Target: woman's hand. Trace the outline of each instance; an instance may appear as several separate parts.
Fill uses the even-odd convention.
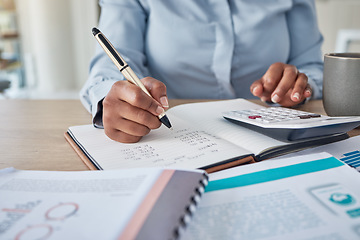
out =
[[[143,136],[149,133],[151,129],[159,128],[161,124],[157,116],[164,112],[169,107],[166,92],[166,87],[162,82],[150,77],[146,77],[141,80],[153,98],[150,97],[137,86],[127,81],[119,81],[115,83],[103,101],[103,122],[105,133],[111,139],[124,143],[131,143],[138,142],[141,138]]]
[[[281,105],[286,107],[290,107],[296,105],[300,103],[306,98],[312,96],[312,91],[308,83],[308,78],[304,73],[300,73],[296,67],[292,65],[281,63],[273,63],[269,68],[262,78],[256,81],[251,85],[250,90],[253,95],[259,97],[263,101],[270,101]]]

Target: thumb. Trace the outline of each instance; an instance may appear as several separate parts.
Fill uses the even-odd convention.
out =
[[[253,95],[259,97],[261,97],[263,93],[264,89],[263,88],[262,81],[260,80],[255,81],[250,87],[250,90]]]

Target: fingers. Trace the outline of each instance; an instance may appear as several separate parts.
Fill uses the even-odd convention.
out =
[[[265,74],[263,78],[264,78],[264,88],[269,92],[273,92],[278,85],[278,84],[283,77],[286,66],[285,64],[281,63],[275,63],[271,65],[268,70]]]
[[[143,131],[143,133],[139,136],[127,133],[118,129],[109,127],[105,127],[105,123],[104,126],[105,134],[111,139],[119,142],[126,143],[133,143],[137,142],[151,130],[147,129],[146,130],[148,131]],[[122,126],[123,126],[125,129],[134,125],[136,125],[136,123],[132,122],[132,123],[124,121]],[[142,127],[140,124],[139,127]]]
[[[166,93],[166,86],[160,81],[151,77],[146,77],[141,80],[146,88],[147,88],[153,98],[161,104],[163,108],[168,109],[169,107],[168,99]]]
[[[310,85],[308,83],[304,91],[304,98],[308,98],[312,96],[312,89]]]
[[[272,78],[272,82],[275,86],[274,85],[275,89],[271,95],[271,101],[272,101],[276,103],[280,103],[284,98],[287,92],[293,87],[297,84],[298,72],[297,68],[294,66],[289,65],[285,65],[283,69],[282,70],[282,76],[278,79]],[[300,92],[295,92],[298,93],[294,95],[299,98],[295,101],[300,101]],[[276,87],[275,83],[276,81],[277,85]],[[301,96],[302,94],[303,90],[302,92],[301,90]]]
[[[123,131],[129,134],[138,136],[142,136],[148,133],[148,132],[145,132],[143,127],[146,127],[148,131],[151,129],[155,129],[160,126],[160,122],[157,116],[147,111],[122,100],[114,99],[106,97],[103,102],[103,121],[117,129],[124,127]],[[138,123],[133,126],[129,126],[130,122]],[[144,126],[140,128],[137,124]],[[128,122],[126,123],[122,120],[127,120]]]
[[[286,64],[280,63],[273,63],[269,68],[262,78],[254,82],[252,86],[251,87],[251,91],[253,95],[258,97],[263,101],[271,101],[273,96],[273,93],[281,79],[282,79],[283,75],[284,68]]]
[[[303,73],[299,73],[298,69],[292,65],[281,63],[275,63],[270,66],[268,70],[261,79],[258,80],[253,83],[250,89],[254,96],[260,97],[262,101],[270,101],[281,104],[283,106],[293,106],[301,102],[306,98],[311,96],[311,89],[308,84],[308,80],[307,76]]]
[[[310,87],[308,84],[308,80],[307,76],[303,73],[299,73],[296,80],[295,79],[295,84],[293,88],[293,90],[291,94],[291,100],[295,102],[299,102],[303,100],[305,98],[311,96],[311,92]],[[309,96],[305,96],[305,93],[308,93],[310,90],[310,94]]]
[[[261,79],[256,81],[251,85],[250,90],[254,96],[256,96],[261,98],[264,90],[263,87],[263,85]]]
[[[106,135],[113,140],[125,143],[130,143],[139,141],[142,137],[149,133],[151,129],[159,128],[161,124],[157,116],[164,112],[164,108],[155,100],[144,92],[138,87],[126,81],[119,81],[114,84],[108,94],[103,101],[103,123]]]
[[[151,97],[149,96],[144,92],[137,86],[126,81],[119,81],[114,84],[110,92],[112,93],[113,98],[117,98],[117,100],[124,101],[137,108],[139,108],[149,112],[156,116],[157,116],[164,112],[164,110],[162,106],[156,101]]]

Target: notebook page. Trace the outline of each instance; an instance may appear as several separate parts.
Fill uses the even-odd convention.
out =
[[[243,148],[248,150],[256,155],[260,153],[264,150],[274,146],[287,145],[288,143],[271,138],[267,136],[237,125],[226,120],[222,116],[222,112],[235,110],[256,109],[263,108],[263,106],[250,102],[244,99],[236,99],[232,100],[218,101],[179,105],[167,111],[172,114],[173,114],[194,125],[197,125],[199,129],[204,129],[219,137],[227,140]]]
[[[133,144],[125,144],[114,141],[107,137],[102,129],[97,129],[90,125],[75,126],[69,128],[70,132],[75,136],[77,140],[86,150],[93,159],[104,169],[111,169],[141,167],[176,167],[188,169],[200,168],[206,166],[225,160],[240,156],[252,154],[251,153],[227,141],[191,125],[170,113],[168,115],[174,129],[170,130],[163,126],[142,138],[140,142]]]

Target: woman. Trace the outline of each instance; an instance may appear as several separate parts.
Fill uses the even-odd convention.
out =
[[[161,124],[156,116],[168,108],[168,98],[201,98],[206,99],[251,98],[258,97],[263,101],[270,101],[285,106],[294,106],[303,102],[308,98],[322,98],[322,62],[321,45],[323,40],[318,28],[314,0],[230,0],[226,1],[210,0],[195,1],[191,0],[100,0],[101,14],[98,28],[106,35],[149,90],[155,100],[151,99],[137,87],[124,80],[122,76],[101,48],[97,47],[96,54],[91,63],[89,79],[81,91],[81,98],[84,105],[93,114],[95,127],[105,127],[105,133],[114,140],[122,142],[137,142],[152,129],[158,128]]]

